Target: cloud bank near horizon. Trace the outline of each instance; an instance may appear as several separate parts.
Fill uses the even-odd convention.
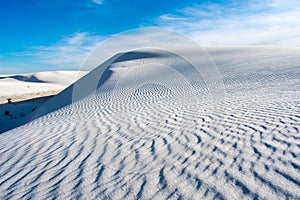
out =
[[[254,0],[239,4],[232,2],[225,4],[216,4],[216,3],[200,5],[196,5],[177,10],[173,13],[168,13],[161,15],[154,20],[154,24],[164,27],[176,30],[191,37],[202,45],[223,46],[235,46],[264,45],[275,46],[279,45],[288,46],[300,46],[300,1],[293,0],[289,1],[277,0],[272,0],[262,1]]]

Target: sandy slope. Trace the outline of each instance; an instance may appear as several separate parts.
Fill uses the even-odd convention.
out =
[[[220,80],[208,82],[198,75],[189,63],[171,54],[151,54],[135,59],[132,55],[119,58],[110,65],[109,72],[95,93],[84,99],[43,116],[23,126],[0,135],[0,192],[2,199],[36,198],[41,199],[53,197],[65,198],[102,199],[106,198],[117,199],[186,199],[190,198],[195,199],[255,199],[259,198],[274,199],[299,199],[300,183],[300,115],[300,83],[300,53],[299,48],[255,48],[207,48],[219,67],[226,92],[226,96],[217,100],[213,99],[206,84],[210,84],[217,88],[222,86]],[[61,101],[67,98],[70,88],[53,99],[60,107],[65,105]],[[56,107],[37,111],[36,117]],[[87,77],[97,74],[97,70]]]

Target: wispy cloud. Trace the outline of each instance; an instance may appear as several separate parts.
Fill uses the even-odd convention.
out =
[[[31,58],[31,59],[44,65],[50,65],[63,68],[70,69],[78,69],[91,50],[100,42],[105,38],[97,35],[94,35],[88,32],[77,32],[69,36],[66,36],[56,43],[48,46],[40,46],[30,47],[27,51],[18,53],[19,56],[26,56]]]
[[[92,2],[99,5],[103,4],[103,0],[92,0]]]
[[[159,20],[164,21],[174,21],[183,20],[187,19],[185,17],[181,17],[177,15],[167,14],[163,14],[165,15],[161,15],[159,18]]]
[[[281,0],[255,1],[257,0],[241,4],[236,3],[195,5],[178,10],[173,13],[168,13],[160,16],[154,20],[154,24],[165,27],[177,30],[191,37],[203,45],[300,45],[300,2],[295,0],[285,1]]]

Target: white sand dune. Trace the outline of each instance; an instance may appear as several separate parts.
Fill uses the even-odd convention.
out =
[[[167,52],[134,52],[117,55],[105,63],[109,66],[100,80],[101,69],[97,68],[52,99],[32,115],[33,121],[0,135],[0,199],[42,199],[51,198],[72,199],[226,199],[300,199],[300,181],[300,53],[299,48],[256,47],[242,48],[238,47],[226,48],[206,48],[218,66],[222,76],[221,80],[207,81],[197,73],[190,63]],[[212,98],[208,83],[216,88],[225,86],[226,96],[217,100]],[[87,83],[99,80],[95,93],[92,88],[83,90]],[[74,89],[81,91],[71,105],[74,98]]]

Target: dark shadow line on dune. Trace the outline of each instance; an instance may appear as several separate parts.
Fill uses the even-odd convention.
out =
[[[42,83],[48,83],[47,81],[43,81],[34,76],[30,76],[28,77],[20,75],[13,75],[15,76],[0,77],[0,81],[2,79],[10,78],[20,81],[27,82]]]

